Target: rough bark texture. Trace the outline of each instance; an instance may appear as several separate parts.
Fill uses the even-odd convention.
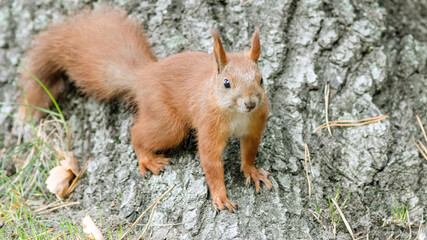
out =
[[[133,121],[131,110],[120,102],[101,103],[81,94],[73,87],[59,101],[72,128],[72,147],[82,164],[88,157],[94,157],[85,176],[80,182],[72,199],[83,203],[61,213],[71,216],[78,224],[86,211],[97,215],[97,205],[111,230],[119,226],[119,222],[133,222],[146,207],[173,185],[177,186],[159,204],[154,214],[147,238],[155,239],[334,239],[327,198],[335,196],[340,181],[340,203],[348,193],[352,193],[343,211],[354,232],[366,231],[371,239],[385,239],[391,235],[397,239],[407,239],[409,235],[408,227],[390,224],[383,228],[383,219],[392,216],[390,208],[395,202],[410,204],[410,220],[418,224],[422,216],[427,220],[427,163],[414,146],[414,141],[421,140],[421,133],[414,116],[419,114],[426,125],[427,82],[427,3],[422,0],[397,1],[344,0],[238,1],[177,1],[173,0],[147,1],[118,0],[113,4],[123,7],[144,26],[157,56],[163,58],[185,50],[212,52],[212,40],[209,32],[213,26],[219,30],[227,50],[241,50],[249,45],[251,34],[256,26],[260,26],[262,47],[260,64],[271,103],[271,111],[256,164],[272,173],[273,192],[263,189],[262,195],[256,195],[254,187],[247,188],[241,171],[238,141],[232,140],[223,155],[225,160],[225,181],[229,198],[241,206],[237,214],[214,211],[193,138],[189,137],[180,147],[168,153],[175,161],[163,174],[143,179],[138,170],[136,157],[131,145],[129,131]],[[24,52],[31,44],[32,36],[46,27],[49,23],[58,21],[86,6],[95,5],[92,1],[7,1],[0,2],[0,101],[15,102],[17,95],[18,64],[22,61]],[[329,119],[359,119],[387,114],[389,118],[368,126],[345,128],[332,128],[332,136],[325,130],[314,132],[314,128],[325,122],[324,86],[330,83]],[[15,113],[17,109],[8,105],[0,105],[0,141],[11,129],[13,121],[3,113]],[[308,189],[304,165],[304,142],[309,144],[313,165],[311,175],[312,197],[308,200]],[[351,239],[342,221],[337,226],[336,239]],[[309,211],[317,212],[316,201],[323,212],[322,226]],[[426,238],[427,230],[425,226],[420,236]]]

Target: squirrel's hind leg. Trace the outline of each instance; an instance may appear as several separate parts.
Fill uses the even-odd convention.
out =
[[[145,179],[148,175],[148,170],[152,172],[156,175],[157,175],[162,171],[164,170],[164,165],[169,165],[170,161],[170,158],[165,158],[161,156],[156,155],[149,151],[139,150],[141,151],[137,151],[138,160],[140,172]]]
[[[189,129],[183,124],[180,121],[169,116],[154,116],[147,114],[139,113],[137,118],[131,131],[131,140],[139,162],[139,168],[144,178],[148,175],[147,169],[157,175],[164,169],[164,166],[170,164],[170,159],[154,153],[158,151],[166,150],[179,144],[188,133]]]

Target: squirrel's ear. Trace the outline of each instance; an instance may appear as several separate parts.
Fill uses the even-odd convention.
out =
[[[261,49],[259,35],[259,28],[256,28],[254,33],[252,37],[251,44],[251,48],[249,56],[249,58],[255,62],[257,62],[261,52]]]
[[[220,73],[228,62],[225,51],[224,51],[222,43],[220,38],[218,34],[215,30],[212,30],[212,36],[214,40],[214,45],[213,52],[217,65],[218,73]]]

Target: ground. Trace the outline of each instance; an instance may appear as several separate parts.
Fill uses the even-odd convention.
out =
[[[117,0],[112,5],[122,7],[145,28],[157,57],[163,58],[182,51],[197,51],[212,52],[211,28],[217,28],[227,51],[239,51],[249,46],[251,34],[259,25],[262,51],[259,63],[269,97],[271,110],[256,164],[272,173],[273,191],[264,188],[258,196],[253,186],[248,188],[240,168],[238,140],[231,140],[223,154],[225,165],[225,181],[229,198],[241,206],[236,214],[214,211],[193,138],[189,136],[181,146],[167,153],[176,162],[159,175],[143,179],[138,170],[136,157],[131,145],[129,131],[133,121],[131,108],[122,102],[100,103],[78,92],[72,84],[58,102],[71,129],[71,149],[82,166],[89,158],[93,157],[84,176],[78,184],[70,201],[81,203],[43,216],[53,220],[50,225],[54,226],[56,219],[67,218],[71,224],[79,225],[86,212],[92,216],[105,235],[106,227],[117,229],[122,223],[126,228],[152,203],[174,184],[175,188],[158,203],[145,238],[150,239],[351,239],[349,232],[336,210],[332,214],[328,199],[336,199],[353,233],[365,239],[389,239],[427,238],[427,185],[426,162],[413,143],[423,139],[416,114],[427,127],[427,15],[427,2],[420,0],[353,1],[349,0],[237,1],[145,1]],[[16,106],[5,103],[16,102],[18,94],[17,82],[24,53],[31,45],[31,37],[53,22],[57,22],[80,9],[97,5],[94,1],[6,1],[0,4],[0,150],[15,121],[7,114],[16,114]],[[360,119],[388,115],[386,119],[367,125],[355,127],[331,127],[332,136],[326,129],[315,132],[315,128],[326,122],[325,89],[328,85],[330,89],[328,105],[328,120]],[[392,207],[408,207],[409,221],[399,222]],[[311,189],[310,199],[305,166],[305,142],[309,148],[312,164],[308,171]],[[148,213],[132,233],[134,237],[141,233],[148,218]],[[9,164],[2,155],[2,168],[5,173]],[[24,134],[24,142],[29,140],[29,134]],[[99,214],[104,219],[100,225]],[[418,231],[421,220],[424,225]]]

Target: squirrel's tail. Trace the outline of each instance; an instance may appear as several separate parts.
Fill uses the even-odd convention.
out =
[[[134,20],[128,17],[125,11],[107,6],[102,6],[95,10],[85,10],[74,16],[66,18],[65,22],[54,25],[39,34],[35,37],[33,47],[28,51],[23,73],[21,75],[20,84],[23,88],[21,103],[43,108],[48,108],[53,104],[47,92],[41,86],[29,73],[38,78],[46,87],[53,97],[57,98],[63,90],[65,85],[62,77],[65,72],[81,91],[100,100],[109,100],[119,97],[129,99],[133,98],[140,79],[141,69],[149,63],[157,61],[145,36],[141,25]],[[41,118],[44,114],[40,110],[31,109],[31,114],[36,118]],[[20,114],[25,116],[29,109],[21,108]]]
[[[42,42],[42,43],[36,46],[27,52],[27,58],[21,70],[22,72],[19,80],[19,84],[22,89],[22,92],[19,101],[21,104],[30,105],[29,107],[25,106],[20,106],[19,110],[18,117],[25,120],[29,114],[36,120],[40,119],[45,113],[33,107],[37,107],[47,109],[52,105],[52,100],[46,91],[36,79],[37,77],[51,94],[53,98],[57,98],[64,88],[63,71],[58,65],[51,61],[50,57],[45,53],[49,52],[50,47]]]

